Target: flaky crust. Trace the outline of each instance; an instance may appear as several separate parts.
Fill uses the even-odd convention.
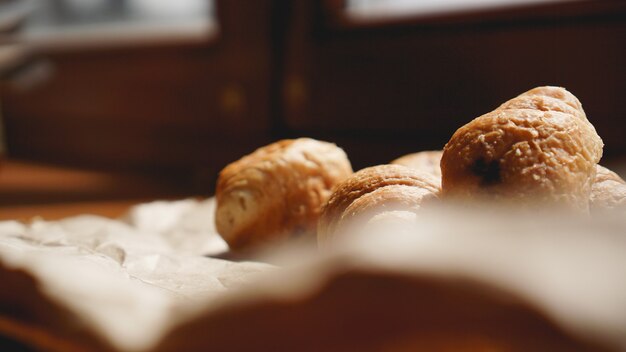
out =
[[[345,152],[334,144],[306,138],[291,140],[283,140],[261,148],[224,168],[219,175],[216,190],[217,207],[216,212],[216,229],[232,249],[239,249],[300,234],[314,234],[322,205],[326,202],[336,184],[352,174],[352,169]]]
[[[380,165],[363,169],[357,172],[338,185],[324,207],[318,226],[318,243],[322,248],[332,241],[335,234],[350,225],[352,220],[357,218],[365,222],[383,212],[413,212],[418,210],[424,201],[438,198],[439,184],[437,179],[428,173],[422,172],[400,165]]]
[[[542,111],[549,111],[560,112],[578,117],[582,120],[588,121],[584,111],[580,102],[575,96],[564,88],[551,86],[543,86],[534,88],[502,104],[498,109],[526,109]]]
[[[439,179],[441,178],[441,172],[440,163],[443,151],[439,150],[434,151],[425,151],[413,153],[403,156],[392,161],[391,164],[403,165],[404,166],[429,173]]]
[[[596,212],[617,209],[626,210],[626,182],[618,175],[614,172],[602,166],[597,165],[595,181],[593,185],[590,200],[590,206],[592,211]]]
[[[503,104],[495,110],[479,117],[457,130],[445,147],[441,161],[442,177],[442,195],[447,198],[476,199],[486,198],[504,200],[517,204],[525,204],[529,202],[544,204],[559,204],[565,207],[588,212],[590,194],[596,171],[596,165],[602,155],[603,142],[587,119],[580,103],[572,94],[560,87],[540,87],[531,90]]]

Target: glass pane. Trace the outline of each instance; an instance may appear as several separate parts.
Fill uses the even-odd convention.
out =
[[[429,15],[485,9],[497,7],[517,6],[527,4],[531,4],[555,2],[562,2],[568,0],[347,0],[347,7],[348,15],[357,18],[370,19],[374,19],[382,17],[400,17],[420,15]]]

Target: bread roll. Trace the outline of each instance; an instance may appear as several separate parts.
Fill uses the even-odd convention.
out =
[[[401,157],[392,161],[391,164],[403,165],[404,166],[429,173],[436,177],[437,179],[441,179],[441,172],[440,163],[443,151],[439,150],[434,151],[425,151],[409,154]]]
[[[580,103],[576,97],[564,89],[557,87],[540,87],[529,91],[503,104],[495,110],[479,117],[457,130],[444,148],[441,162],[442,180],[442,194],[443,198],[504,200],[516,204],[528,204],[557,205],[581,211],[588,211],[590,194],[596,171],[596,166],[602,155],[603,142],[587,119]]]
[[[298,235],[314,234],[322,205],[326,202],[336,184],[352,174],[352,169],[345,152],[334,144],[306,138],[291,140],[283,140],[261,148],[224,168],[218,178],[216,192],[217,206],[215,219],[217,230],[229,245],[231,249],[239,249]]]
[[[359,226],[377,221],[388,221],[389,219],[410,220],[420,208],[423,202],[438,198],[439,184],[436,178],[427,173],[411,169],[401,165],[380,165],[360,170],[338,185],[323,210],[318,226],[318,243],[321,247],[325,247],[333,241],[336,234],[356,229],[354,225]]]
[[[626,182],[618,175],[612,171],[597,164],[597,169],[595,181],[592,187],[590,202],[591,211],[602,211],[616,209],[626,210]]]

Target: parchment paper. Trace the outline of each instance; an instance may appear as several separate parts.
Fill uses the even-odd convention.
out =
[[[250,262],[233,262],[205,257],[226,250],[227,246],[214,231],[212,217],[214,204],[213,200],[204,201],[185,200],[174,202],[158,202],[136,206],[122,221],[87,215],[79,216],[53,222],[36,220],[29,224],[0,222],[0,261],[4,270],[19,270],[35,278],[38,290],[53,304],[65,307],[85,324],[87,329],[105,342],[104,346],[124,350],[141,350],[150,347],[169,325],[172,315],[197,301],[206,301],[246,282],[257,273],[270,270],[272,265]],[[4,290],[14,289],[5,285]]]
[[[348,238],[327,251],[298,247],[267,254],[274,266],[260,262],[234,262],[206,257],[226,250],[226,246],[213,229],[213,201],[186,200],[177,202],[159,202],[135,206],[124,219],[114,220],[86,215],[53,222],[35,220],[30,223],[0,222],[0,332],[43,350],[196,351],[287,350],[310,351],[401,351],[442,349],[549,350],[623,350],[626,346],[626,219],[616,216],[601,218],[574,217],[552,214],[514,217],[497,211],[438,209],[423,213],[413,229]]]

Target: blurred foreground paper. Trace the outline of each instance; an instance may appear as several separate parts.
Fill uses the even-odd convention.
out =
[[[255,262],[234,262],[202,256],[222,252],[226,247],[213,229],[213,200],[150,203],[134,208],[122,222],[87,215],[54,222],[35,221],[29,225],[13,222],[0,222],[0,333],[41,350],[198,351],[284,350],[311,351],[516,350],[623,350],[626,346],[626,224],[625,220],[533,222],[468,215],[436,213],[425,216],[417,232],[355,239],[325,253],[299,248],[273,255],[272,260],[277,266]]]

